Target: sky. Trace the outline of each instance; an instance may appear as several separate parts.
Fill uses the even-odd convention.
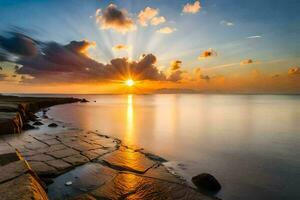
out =
[[[300,16],[298,12],[300,8],[300,1],[296,0],[225,0],[173,0],[118,0],[114,1],[98,0],[30,0],[26,1],[8,0],[0,0],[0,92],[11,93],[150,93],[160,89],[181,91],[194,90],[199,92],[228,93],[300,93]],[[134,87],[129,87],[125,83],[129,79],[134,79]]]

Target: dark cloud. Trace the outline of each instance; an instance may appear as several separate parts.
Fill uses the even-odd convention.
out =
[[[94,42],[90,42],[86,40],[82,40],[84,41],[73,41],[68,44],[69,45],[64,46],[71,51],[75,53],[80,53],[85,54],[88,49],[92,46],[95,46],[95,43]]]
[[[103,29],[113,29],[120,32],[125,33],[129,31],[135,30],[135,25],[133,21],[128,15],[126,10],[119,10],[116,5],[112,4],[110,4],[107,8],[102,11],[99,8],[96,12],[96,23]]]
[[[38,50],[36,43],[33,39],[27,36],[20,33],[11,33],[11,35],[10,37],[6,37],[0,36],[0,47],[10,53],[15,54],[21,56],[33,56],[37,54]],[[0,60],[5,58],[5,57],[2,53],[2,57],[0,54]]]
[[[24,75],[24,77],[34,77],[30,79],[24,79],[24,81],[41,82],[68,82],[103,81],[107,79],[116,79],[132,77],[139,80],[166,80],[166,76],[155,67],[156,57],[151,54],[143,55],[138,61],[130,61],[126,58],[117,58],[112,60],[107,64],[100,63],[87,56],[87,51],[90,47],[95,45],[95,43],[84,40],[85,41],[72,41],[68,44],[64,45],[54,42],[36,42],[28,36],[19,34],[14,34],[14,37],[8,39],[1,36],[2,42],[0,47],[7,51],[7,57],[17,54],[21,55],[16,61],[15,72],[20,75]],[[18,50],[13,46],[17,44],[20,45],[22,50]],[[21,38],[23,39],[16,39],[16,37]]]

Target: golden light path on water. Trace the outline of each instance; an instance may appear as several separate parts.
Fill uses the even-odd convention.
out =
[[[134,144],[134,118],[133,101],[133,96],[132,94],[128,94],[127,99],[127,116],[126,133],[126,139],[130,144]]]

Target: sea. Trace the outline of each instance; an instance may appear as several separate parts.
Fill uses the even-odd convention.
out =
[[[162,94],[140,95],[127,94],[123,95],[42,95],[46,96],[70,96],[89,99],[89,103],[77,103],[54,106],[47,113],[56,120],[62,121],[85,130],[98,131],[104,134],[120,138],[125,144],[139,146],[168,160],[165,165],[176,173],[183,177],[192,185],[191,178],[199,173],[209,173],[216,177],[222,185],[222,189],[216,196],[225,200],[300,200],[300,95],[228,95],[206,94]]]

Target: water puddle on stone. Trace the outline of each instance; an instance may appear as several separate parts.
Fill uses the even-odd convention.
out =
[[[87,163],[72,170],[53,179],[53,183],[48,186],[48,193],[49,199],[54,200],[62,200],[71,198],[81,194],[86,193],[95,189],[102,186],[106,182],[111,180],[115,177],[116,173],[115,171],[102,165],[98,163]]]

